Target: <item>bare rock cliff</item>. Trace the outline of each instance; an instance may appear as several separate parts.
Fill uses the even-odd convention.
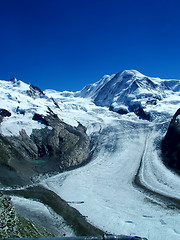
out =
[[[80,123],[78,127],[73,127],[60,120],[57,115],[50,111],[49,111],[48,115],[44,116],[37,113],[33,116],[33,121],[38,121],[46,125],[46,127],[41,129],[33,129],[32,133],[29,137],[23,129],[18,136],[5,137],[0,134],[0,182],[4,185],[16,185],[27,184],[35,177],[40,174],[57,172],[80,165],[84,161],[87,159],[90,151],[90,142],[88,137],[86,134],[86,130]]]

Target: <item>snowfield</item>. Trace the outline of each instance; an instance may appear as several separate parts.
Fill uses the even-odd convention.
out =
[[[180,240],[180,177],[165,167],[161,161],[160,154],[160,143],[167,129],[173,115],[180,106],[179,80],[162,80],[158,78],[149,78],[134,70],[124,72],[110,76],[106,75],[98,82],[87,86],[81,91],[76,93],[70,92],[59,92],[52,90],[44,91],[45,95],[34,99],[26,94],[29,89],[29,85],[19,82],[10,82],[0,81],[0,87],[2,102],[2,107],[10,111],[12,115],[4,120],[1,125],[0,131],[4,136],[18,135],[21,129],[25,129],[29,136],[33,128],[42,128],[44,125],[32,120],[32,116],[36,111],[40,114],[47,114],[48,105],[58,117],[67,123],[77,127],[79,122],[87,128],[87,132],[93,144],[91,161],[84,166],[74,170],[65,172],[41,181],[40,184],[53,191],[75,208],[93,225],[108,233],[120,235],[128,235],[145,237],[151,240]],[[50,220],[52,216],[42,204],[14,197],[13,201],[16,207],[30,210],[34,206],[38,213],[46,215]],[[145,113],[151,113],[151,121],[140,119],[135,112],[140,106]],[[25,115],[21,114],[17,111],[18,107],[25,110]],[[115,113],[120,109],[128,114],[121,114]],[[70,236],[74,235],[72,230],[68,230]],[[109,106],[115,111],[109,111]],[[59,106],[55,106],[54,99]]]

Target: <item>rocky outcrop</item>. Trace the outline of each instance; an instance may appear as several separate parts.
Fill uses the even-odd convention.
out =
[[[18,235],[18,223],[14,208],[13,207],[10,201],[10,198],[5,197],[1,192],[0,195],[0,236],[1,238],[6,237],[17,237]]]
[[[9,139],[1,135],[0,136],[0,185],[11,186],[21,185],[25,184],[29,184],[30,182],[31,177],[35,175],[35,173],[32,168],[30,161],[22,155],[20,151],[18,151],[14,145],[13,147],[13,142]]]
[[[150,121],[151,117],[149,112],[146,112],[140,105],[136,105],[134,106],[133,106],[130,108],[132,112],[133,112],[141,119]]]
[[[46,125],[46,127],[39,129],[33,129],[32,133],[29,137],[24,129],[22,129],[19,136],[14,136],[8,137],[0,136],[0,182],[6,185],[11,185],[28,184],[32,178],[42,173],[50,173],[62,171],[66,169],[78,166],[87,159],[90,151],[90,142],[88,137],[86,134],[86,130],[80,123],[78,127],[73,127],[65,123],[58,118],[59,117],[50,110],[46,116],[36,113],[33,117],[33,121],[38,121],[42,124]]]
[[[10,197],[8,197],[4,195],[0,192],[0,238],[14,238],[43,237],[48,237],[52,236],[52,235],[48,233],[41,227],[37,225],[26,219],[18,217],[12,204],[11,201]]]
[[[11,115],[11,114],[8,110],[4,109],[0,109],[0,124],[2,122],[4,117],[10,117]]]
[[[178,109],[176,113],[174,115],[171,121],[167,132],[162,142],[162,155],[164,163],[169,167],[173,169],[179,173],[180,175],[180,109]]]
[[[4,109],[0,109],[0,116],[6,117],[10,117],[11,115],[11,114],[8,110]]]
[[[39,97],[45,96],[44,92],[39,88],[31,84],[29,86],[29,90],[27,90],[27,94],[34,99],[38,98]]]

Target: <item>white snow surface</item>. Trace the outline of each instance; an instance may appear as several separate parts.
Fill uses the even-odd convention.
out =
[[[76,127],[80,121],[87,129],[87,133],[94,143],[93,148],[94,153],[90,162],[84,166],[77,169],[59,174],[42,181],[42,185],[54,191],[61,197],[72,204],[90,223],[109,233],[146,237],[150,240],[180,240],[180,210],[173,206],[172,198],[180,201],[180,178],[162,164],[160,156],[160,142],[166,131],[173,115],[180,106],[179,80],[164,80],[157,78],[149,78],[134,70],[128,70],[111,76],[106,75],[98,82],[88,86],[79,92],[60,92],[53,90],[44,91],[45,95],[34,99],[26,94],[30,86],[21,82],[15,87],[12,82],[0,81],[1,107],[10,111],[13,115],[5,118],[1,125],[0,130],[3,135],[18,135],[22,128],[30,135],[33,128],[45,127],[44,125],[32,120],[33,113],[47,114],[48,105],[62,120]],[[143,107],[145,111],[150,112],[152,117],[152,121],[139,119],[131,109],[136,103]],[[127,114],[121,115],[109,110],[110,106],[127,110]],[[24,115],[17,113],[17,106],[25,111]],[[137,185],[137,178],[141,181],[143,188]],[[156,104],[148,104],[152,100],[156,100]],[[79,201],[84,201],[83,205],[74,203]],[[53,99],[57,102],[60,108],[55,105]]]

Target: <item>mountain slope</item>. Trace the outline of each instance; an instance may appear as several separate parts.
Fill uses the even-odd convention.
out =
[[[32,179],[36,178],[39,174],[46,173],[59,172],[65,169],[76,166],[80,164],[87,159],[90,149],[90,144],[89,139],[85,132],[87,130],[80,124],[73,126],[69,125],[62,121],[60,118],[61,111],[59,106],[53,98],[49,98],[37,87],[35,87],[31,84],[26,84],[16,79],[13,79],[9,81],[0,81],[0,92],[1,98],[0,119],[1,123],[0,132],[0,176],[1,184],[13,186],[25,184],[30,184]]]
[[[77,96],[85,97],[89,97],[93,100],[96,105],[101,106],[105,106],[112,110],[121,114],[127,114],[128,112],[132,112],[136,113],[139,117],[144,119],[151,120],[155,117],[150,112],[152,105],[160,105],[162,100],[166,98],[171,95],[176,96],[180,90],[180,80],[163,80],[158,78],[154,78],[148,77],[142,74],[135,70],[127,70],[110,76],[106,74],[101,80],[96,83],[86,86],[81,91],[77,93]]]

